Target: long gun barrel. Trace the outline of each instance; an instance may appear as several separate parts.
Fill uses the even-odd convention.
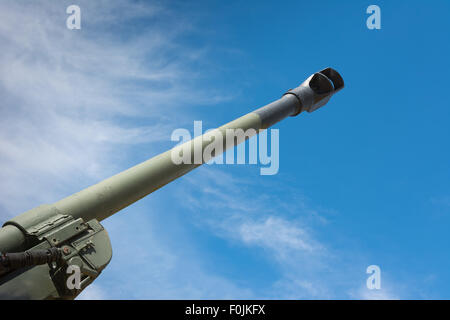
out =
[[[279,99],[188,142],[183,145],[179,145],[144,162],[50,205],[43,205],[26,212],[6,222],[0,230],[0,252],[6,253],[17,252],[31,249],[44,250],[54,247],[62,248],[65,265],[78,265],[83,275],[81,288],[68,289],[66,284],[67,276],[62,270],[62,265],[52,264],[37,266],[31,270],[40,268],[39,272],[34,273],[19,271],[14,271],[4,276],[0,275],[0,298],[4,297],[6,290],[18,289],[20,283],[22,287],[16,296],[31,298],[73,298],[84,288],[91,283],[111,259],[109,237],[99,222],[151,193],[209,160],[204,158],[200,163],[195,162],[175,164],[171,155],[188,150],[193,156],[198,149],[202,154],[212,137],[219,133],[225,137],[228,129],[241,129],[245,131],[253,129],[255,133],[268,128],[286,117],[295,116],[304,111],[312,112],[326,104],[333,94],[342,89],[344,85],[342,77],[333,68],[327,68],[312,75],[297,88],[289,90]],[[51,284],[47,284],[48,289],[37,290],[29,286],[24,289],[23,283],[37,277],[48,277],[50,273]],[[224,145],[223,152],[246,140],[250,136],[246,136],[242,139],[233,140],[233,143]],[[96,250],[91,250],[94,245]],[[8,283],[14,283],[11,287]]]

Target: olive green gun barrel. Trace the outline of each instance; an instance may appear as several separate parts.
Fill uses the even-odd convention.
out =
[[[312,75],[298,87],[287,92],[278,100],[243,116],[201,136],[197,137],[183,145],[179,145],[146,161],[59,201],[51,205],[44,205],[26,212],[6,222],[0,230],[0,252],[13,252],[27,249],[26,235],[29,230],[57,212],[66,215],[70,215],[76,219],[81,218],[85,221],[96,219],[100,221],[128,206],[209,160],[204,158],[200,163],[186,163],[176,164],[172,159],[172,152],[178,153],[186,147],[194,154],[198,148],[201,152],[211,142],[211,137],[219,133],[225,137],[228,129],[241,129],[245,131],[252,129],[256,133],[269,127],[287,117],[297,115],[303,111],[311,112],[326,104],[333,94],[343,88],[344,84],[340,75],[334,69],[328,68]],[[246,135],[241,139],[233,140],[232,144],[224,145],[223,151],[245,141],[251,136]]]

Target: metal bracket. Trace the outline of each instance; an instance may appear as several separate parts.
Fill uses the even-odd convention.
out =
[[[63,254],[60,263],[51,263],[20,270],[13,271],[0,278],[0,299],[5,298],[11,299],[15,298],[26,299],[73,299],[97,277],[110,261],[112,257],[112,250],[108,234],[101,224],[95,218],[85,223],[81,218],[75,219],[71,216],[57,213],[31,228],[25,229],[27,236],[33,238],[33,242],[38,242],[29,250],[57,247],[62,249]],[[70,275],[66,271],[71,264],[79,267],[81,272],[80,289],[71,289],[67,288],[67,280]],[[10,296],[13,292],[16,296]]]

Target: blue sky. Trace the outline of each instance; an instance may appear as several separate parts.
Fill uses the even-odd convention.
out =
[[[172,147],[169,134],[178,127],[193,130],[193,120],[202,120],[205,129],[216,127],[274,100],[318,70],[330,66],[342,73],[346,86],[321,110],[285,120],[274,127],[280,129],[280,169],[277,175],[261,177],[259,165],[221,165],[201,167],[103,222],[112,240],[113,261],[81,298],[114,299],[276,298],[297,299],[374,299],[378,298],[449,299],[449,244],[450,204],[449,99],[446,86],[449,72],[449,1],[331,1],[309,2],[241,1],[143,2],[122,0],[112,3],[105,1],[37,1],[30,4],[2,1],[0,5],[0,97],[0,181],[2,221],[42,203],[51,203]],[[82,30],[68,30],[65,26],[67,5],[79,4],[82,14]],[[381,267],[382,290],[366,289],[366,267],[373,264]],[[381,30],[368,30],[366,8],[373,3],[381,8]]]

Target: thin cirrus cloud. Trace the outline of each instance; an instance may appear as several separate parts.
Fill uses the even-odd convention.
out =
[[[287,299],[334,299],[396,299],[400,297],[399,289],[395,287],[395,282],[383,273],[383,286],[381,290],[370,290],[365,287],[367,276],[364,271],[368,264],[367,258],[363,252],[342,250],[325,240],[323,236],[331,226],[328,217],[339,214],[332,210],[327,210],[313,204],[311,200],[298,195],[298,191],[287,184],[267,183],[247,177],[224,172],[221,168],[205,167],[199,169],[195,177],[187,176],[179,187],[183,192],[178,193],[183,200],[183,206],[198,229],[207,230],[215,236],[249,253],[260,252],[267,265],[276,270],[271,282],[264,287],[253,291],[251,297],[270,299],[278,298]],[[278,183],[286,178],[280,176]],[[254,264],[254,268],[261,267]]]
[[[268,287],[254,294],[260,298],[319,298],[332,297],[331,293],[325,293],[327,286],[322,280],[317,277],[318,271],[327,269],[332,262],[332,252],[316,238],[310,224],[312,218],[317,224],[323,224],[322,217],[305,201],[294,201],[287,211],[285,201],[276,196],[279,191],[272,185],[269,192],[258,194],[261,190],[258,182],[253,182],[249,179],[234,176],[216,168],[201,168],[195,178],[185,177],[186,184],[201,186],[200,191],[192,187],[184,186],[184,190],[193,190],[182,194],[183,198],[187,199],[185,207],[191,212],[194,222],[204,229],[208,229],[218,237],[242,247],[246,250],[253,250],[258,248],[263,250],[266,262],[270,264],[275,263],[278,270],[278,279]],[[297,198],[292,192],[291,199]]]
[[[198,58],[201,50],[178,46],[175,39],[181,31],[175,30],[168,32],[158,27],[144,28],[142,32],[125,37],[121,28],[133,23],[134,19],[152,19],[156,14],[171,19],[172,13],[162,6],[122,1],[81,1],[83,30],[68,30],[65,25],[65,9],[71,3],[41,1],[25,4],[14,1],[1,1],[0,6],[0,40],[2,44],[0,55],[0,93],[3,99],[0,108],[0,182],[2,217],[4,219],[43,202],[53,201],[73,190],[74,185],[86,186],[118,171],[118,165],[127,158],[121,155],[138,144],[145,145],[150,155],[154,142],[168,141],[174,120],[183,110],[181,103],[213,103],[221,100],[221,96],[192,89],[195,73],[189,70],[190,59]],[[178,57],[174,52],[186,52]],[[115,152],[119,147],[123,152]],[[165,59],[170,53],[172,58]]]

